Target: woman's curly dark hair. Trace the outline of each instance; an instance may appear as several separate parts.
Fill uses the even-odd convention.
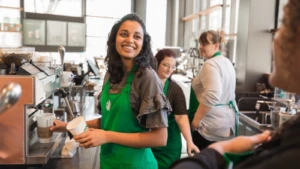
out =
[[[105,59],[105,62],[107,66],[108,70],[107,70],[110,75],[110,82],[114,84],[115,84],[119,83],[122,79],[124,75],[123,66],[120,55],[119,54],[116,49],[115,44],[117,33],[120,27],[124,22],[129,20],[138,22],[141,26],[144,32],[143,43],[143,45],[140,53],[134,59],[134,64],[138,66],[138,70],[142,70],[146,68],[146,67],[150,67],[150,63],[153,56],[151,49],[151,38],[149,34],[147,33],[146,28],[144,22],[140,19],[138,15],[131,13],[133,14],[128,14],[124,16],[114,24],[109,34],[108,40],[107,43],[107,55]]]

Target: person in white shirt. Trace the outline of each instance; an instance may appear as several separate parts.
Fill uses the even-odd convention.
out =
[[[205,58],[206,60],[201,70],[193,80],[190,101],[189,114],[193,131],[192,134],[193,140],[200,150],[205,148],[212,143],[216,141],[227,140],[234,137],[237,133],[238,118],[237,116],[238,112],[236,107],[235,99],[236,77],[235,71],[233,65],[230,60],[221,53],[225,40],[223,31],[216,32],[218,31],[209,30],[201,34],[199,39],[200,47],[200,56]]]

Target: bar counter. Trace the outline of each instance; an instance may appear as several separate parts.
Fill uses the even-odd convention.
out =
[[[63,147],[64,139],[63,139],[59,146],[52,155],[52,156],[46,165],[26,165],[28,166],[20,165],[0,165],[0,169],[99,169],[100,167],[99,158],[99,154],[100,152],[99,147],[97,147],[86,149],[82,147],[78,147],[76,154],[71,158],[61,158],[60,156],[61,148]]]

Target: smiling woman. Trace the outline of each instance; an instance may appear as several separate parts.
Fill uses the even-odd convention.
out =
[[[143,37],[144,35],[143,30],[139,23],[134,21],[125,21],[120,28],[117,34],[116,41],[116,49],[117,51],[120,55],[122,60],[125,59],[132,59],[136,57],[140,52],[143,44]]]
[[[120,54],[118,49],[122,49],[122,45],[131,45],[138,49],[133,50],[139,52],[135,52],[136,57],[134,58],[134,62],[139,65],[143,68],[149,66],[152,55],[151,46],[150,42],[151,38],[147,32],[144,24],[142,20],[136,15],[130,14],[132,15],[126,15],[126,18],[123,18],[113,26],[107,41],[107,45],[108,47],[107,52],[107,56],[105,60],[108,65],[108,71],[112,77],[110,79],[112,83],[119,83],[124,75],[123,68],[123,64],[120,56],[123,55],[123,50]],[[137,36],[138,33],[140,37],[140,40],[134,39],[133,36]],[[127,35],[130,38],[125,38]],[[129,36],[129,31],[130,31],[131,35]]]
[[[111,30],[107,43],[107,55],[105,59],[108,69],[104,81],[102,91],[100,98],[100,106],[102,118],[97,119],[86,122],[89,127],[88,131],[74,137],[75,140],[82,146],[86,148],[101,146],[100,163],[100,169],[122,168],[131,169],[141,168],[146,169],[157,169],[157,163],[150,148],[155,147],[165,146],[167,139],[168,112],[171,111],[171,107],[163,93],[163,89],[159,79],[154,70],[150,68],[150,61],[153,57],[151,52],[150,39],[143,22],[136,14],[128,14],[115,23]],[[55,125],[51,130],[65,129],[66,123],[55,121]]]

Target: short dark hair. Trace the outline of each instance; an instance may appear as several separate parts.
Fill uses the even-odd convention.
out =
[[[163,49],[159,50],[155,56],[155,57],[157,61],[157,66],[159,66],[162,60],[166,57],[172,57],[176,59],[176,55],[172,50],[168,49]]]
[[[153,56],[151,49],[151,38],[149,34],[147,33],[146,28],[144,23],[137,14],[132,13],[124,16],[114,24],[109,34],[107,44],[107,54],[105,58],[105,62],[107,66],[107,70],[110,75],[110,82],[114,84],[115,84],[119,83],[122,79],[124,75],[123,69],[123,65],[119,54],[116,49],[115,44],[117,33],[120,27],[124,22],[129,20],[138,22],[141,26],[144,32],[143,43],[143,45],[141,51],[138,55],[138,56],[134,58],[134,64],[141,70],[145,69],[146,67],[150,67],[150,63]]]

